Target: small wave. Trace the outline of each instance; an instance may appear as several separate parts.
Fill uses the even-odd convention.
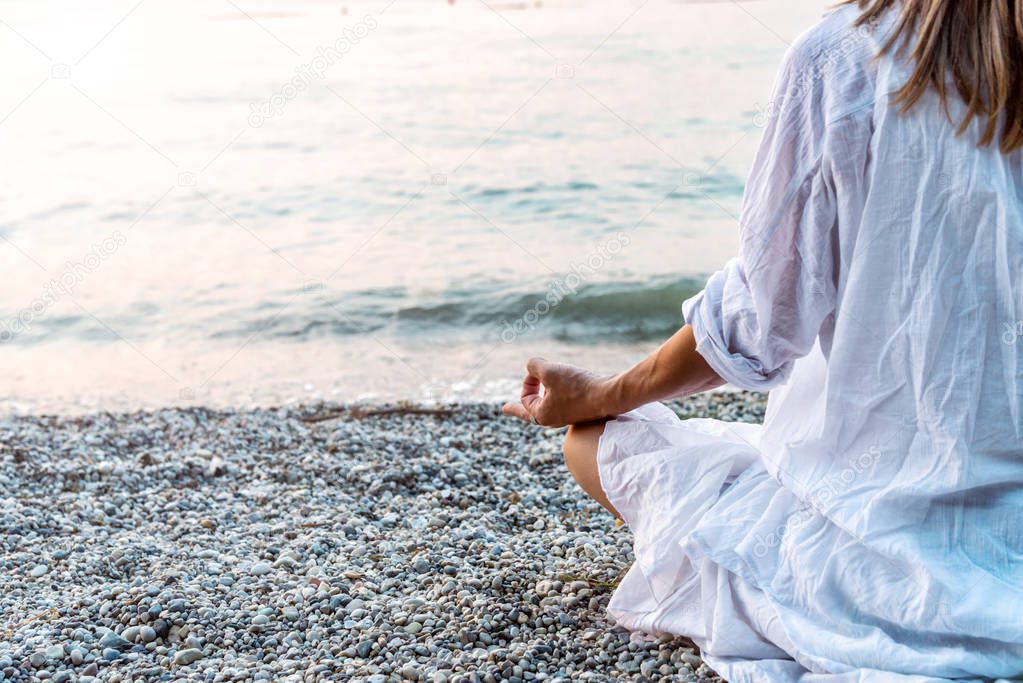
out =
[[[525,329],[531,334],[547,335],[562,341],[582,343],[659,340],[675,331],[681,323],[681,303],[701,289],[704,281],[686,278],[589,284],[579,288],[575,293],[559,299],[556,291],[520,296],[514,304],[493,317],[505,338],[515,331]]]
[[[33,213],[28,216],[28,220],[47,220],[54,217],[63,216],[69,213],[86,209],[90,207],[90,203],[84,202],[68,202],[60,203],[52,207]]]
[[[578,192],[586,192],[599,190],[600,186],[591,182],[578,180],[557,184],[535,183],[517,187],[497,187],[469,188],[470,196],[485,199],[536,194],[537,193],[550,193],[555,194],[561,192],[573,193]]]
[[[660,278],[647,281],[588,283],[569,290],[570,281],[553,282],[543,290],[494,285],[472,289],[452,289],[423,300],[395,290],[372,290],[342,295],[321,288],[305,292],[288,310],[272,317],[261,311],[235,317],[236,323],[218,331],[216,337],[246,337],[258,331],[261,335],[298,341],[313,338],[384,333],[391,338],[443,344],[451,340],[477,339],[490,341],[526,335],[581,344],[659,340],[675,331],[681,323],[680,303],[700,290],[704,280],[692,278]]]

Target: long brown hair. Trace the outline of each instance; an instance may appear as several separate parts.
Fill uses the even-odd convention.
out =
[[[980,141],[981,146],[991,145],[997,134],[1001,151],[1007,153],[1023,147],[1023,0],[844,0],[843,4],[856,4],[863,10],[856,26],[878,21],[890,8],[899,13],[898,17],[880,52],[904,56],[908,53],[915,65],[912,75],[896,94],[895,101],[904,113],[913,108],[932,86],[938,93],[947,115],[949,94],[947,79],[950,74],[956,90],[968,108],[956,132],[961,135],[975,117],[986,123]],[[1004,119],[999,132],[999,118]]]

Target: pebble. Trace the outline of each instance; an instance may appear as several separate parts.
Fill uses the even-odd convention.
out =
[[[110,629],[99,639],[99,645],[104,648],[108,648],[120,650],[125,650],[130,648],[132,643]]]
[[[202,650],[195,648],[190,648],[176,652],[174,659],[174,663],[180,665],[188,665],[193,663],[204,657],[204,654]]]
[[[0,572],[0,614],[42,614],[18,625],[0,641],[0,676],[3,680],[152,681],[188,679],[207,681],[345,680],[450,683],[677,680],[716,680],[684,639],[634,640],[607,617],[608,587],[631,563],[631,534],[580,492],[561,462],[561,430],[542,430],[502,417],[496,404],[462,404],[449,416],[386,413],[358,420],[336,405],[320,404],[237,411],[194,408],[118,414],[0,417],[0,454],[0,486],[24,494],[16,505],[0,507],[0,544],[6,572]],[[680,414],[748,421],[762,420],[764,400],[759,394],[719,392],[674,404]],[[308,422],[303,416],[336,414],[341,417]]]
[[[690,651],[683,651],[680,656],[681,660],[695,670],[701,666],[702,661],[698,655]]]

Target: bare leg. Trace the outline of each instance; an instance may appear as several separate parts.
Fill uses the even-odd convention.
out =
[[[567,467],[582,489],[617,518],[621,517],[610,503],[600,483],[599,474],[596,457],[598,442],[605,428],[605,421],[600,421],[570,426],[564,442],[563,450]]]

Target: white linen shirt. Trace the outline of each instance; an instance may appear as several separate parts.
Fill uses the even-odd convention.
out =
[[[960,137],[955,132],[965,106],[950,101],[951,121],[932,92],[905,114],[891,100],[911,67],[890,55],[875,59],[890,23],[854,29],[855,6],[835,10],[795,44],[786,56],[744,199],[740,253],[682,308],[704,358],[732,386],[772,391],[759,447],[766,471],[812,513],[788,520],[762,547],[734,547],[735,540],[696,530],[695,541],[706,554],[764,591],[777,609],[789,639],[812,669],[834,671],[868,660],[889,671],[925,669],[934,676],[1003,676],[1023,661],[1023,212],[1023,166],[1020,151],[1002,155],[997,146],[977,147],[983,125],[975,120]]]

